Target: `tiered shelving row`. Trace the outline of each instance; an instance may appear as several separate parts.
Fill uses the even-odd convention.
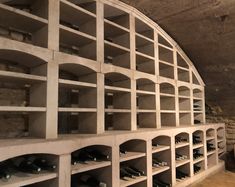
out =
[[[18,159],[25,157],[42,157],[46,158],[58,168],[53,171],[44,171],[38,174],[26,174],[21,171],[13,172],[12,177],[7,181],[0,180],[1,186],[32,186],[36,184],[40,186],[44,185],[55,186],[79,186],[83,176],[92,176],[106,184],[113,187],[120,186],[152,186],[153,182],[159,181],[170,184],[174,186],[185,186],[195,181],[194,177],[205,177],[211,172],[224,167],[223,162],[219,161],[219,150],[216,149],[212,152],[207,150],[206,145],[208,141],[214,141],[215,144],[221,141],[215,137],[220,136],[220,131],[224,130],[224,124],[213,124],[209,125],[203,125],[199,127],[179,128],[173,128],[169,133],[169,130],[154,131],[146,130],[135,132],[127,132],[103,135],[99,136],[89,135],[83,135],[82,137],[72,136],[60,136],[59,140],[47,141],[36,140],[24,144],[27,140],[16,141],[11,143],[8,148],[1,146],[0,151],[8,150],[5,155],[0,156],[1,166],[5,163],[10,161],[16,165]],[[141,171],[142,175],[131,178],[127,177],[123,178],[118,171],[128,167],[132,167]],[[93,152],[98,151],[107,156],[98,158],[95,160],[84,160],[84,154]],[[199,149],[202,154],[199,158],[195,159],[193,157],[195,149]],[[179,181],[177,171],[184,172],[187,176]],[[183,155],[187,157],[180,160],[175,160],[177,155]],[[192,141],[196,135],[200,143]],[[195,173],[194,170],[195,165],[201,169]],[[164,165],[159,165],[155,163],[164,163]],[[27,150],[23,155],[22,150]],[[21,150],[17,148],[21,146]]]
[[[108,0],[87,1],[65,0],[31,0],[19,1],[13,0],[0,3],[0,123],[1,127],[0,138],[6,138],[0,141],[0,161],[3,165],[11,166],[12,176],[8,181],[0,181],[0,186],[22,186],[27,187],[40,186],[63,187],[79,185],[84,175],[91,175],[110,186],[134,186],[139,187],[152,186],[153,182],[163,182],[181,186],[190,183],[203,176],[198,172],[194,172],[194,166],[200,167],[204,177],[211,171],[223,168],[223,162],[218,161],[219,156],[225,151],[224,125],[205,125],[205,113],[204,84],[192,63],[176,43],[155,23],[133,8],[118,1]],[[20,171],[17,163],[26,157],[33,160],[38,157],[46,158],[58,167],[52,171],[44,171],[39,174],[30,174]],[[81,153],[95,151],[105,153],[106,159],[76,162],[76,158],[80,157]],[[142,174],[127,180],[120,179],[120,170],[135,166]],[[192,145],[193,140],[192,133],[200,137],[202,143],[198,145]],[[193,161],[193,149],[198,149],[203,156]],[[184,181],[177,178],[179,171],[185,174]],[[180,155],[185,155],[183,160],[174,160]],[[177,138],[183,138],[183,142],[175,144]],[[206,151],[208,142],[210,152]],[[210,150],[213,145],[216,150]],[[120,149],[125,151],[120,155]],[[46,139],[35,139],[38,137]]]
[[[7,17],[8,21],[0,20],[1,30],[1,36],[9,39],[9,46],[4,45],[6,40],[2,38],[2,51],[0,55],[1,63],[1,76],[4,83],[3,88],[17,90],[24,95],[18,102],[9,97],[5,96],[4,100],[10,100],[1,103],[1,111],[6,112],[14,118],[17,111],[17,119],[25,122],[25,127],[21,126],[22,136],[27,135],[27,128],[32,128],[30,135],[52,138],[58,133],[101,133],[107,130],[135,130],[139,128],[158,128],[168,126],[187,126],[205,123],[204,94],[204,85],[192,64],[178,47],[167,38],[163,32],[134,12],[124,8],[117,3],[96,1],[80,2],[70,0],[40,1],[36,0],[21,2],[11,1],[0,4],[1,17]],[[50,55],[45,60],[40,48],[35,46],[47,48]],[[51,111],[56,122],[58,120],[58,125],[54,124],[49,128]],[[36,123],[46,123],[44,130],[39,130]],[[25,52],[24,48],[31,48],[30,53]],[[20,88],[16,79],[23,83]],[[18,44],[12,48],[13,40]],[[49,102],[53,96],[53,105]],[[31,50],[35,51],[36,55],[32,55]],[[57,98],[58,103],[54,103]]]

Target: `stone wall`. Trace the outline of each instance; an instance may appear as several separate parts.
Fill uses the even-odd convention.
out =
[[[233,150],[233,147],[235,143],[235,117],[230,116],[226,116],[223,111],[218,105],[214,104],[206,104],[206,122],[209,123],[225,123],[226,127],[226,138],[227,150],[228,152]]]

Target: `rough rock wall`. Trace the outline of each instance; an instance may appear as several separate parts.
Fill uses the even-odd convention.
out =
[[[228,117],[225,116],[224,113],[220,107],[220,106],[213,104],[206,104],[206,122],[209,123],[225,123],[226,127],[226,137],[227,151],[229,151],[233,150],[235,142],[235,116],[234,118],[230,116]]]

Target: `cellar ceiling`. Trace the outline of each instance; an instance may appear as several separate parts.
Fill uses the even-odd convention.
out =
[[[121,0],[124,2],[136,8],[156,22],[179,44],[193,62],[203,79],[206,85],[206,95],[207,103],[219,105],[222,109],[224,115],[235,116],[235,0]]]

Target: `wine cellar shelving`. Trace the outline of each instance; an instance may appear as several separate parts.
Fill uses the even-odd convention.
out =
[[[0,179],[0,186],[7,187],[29,186],[74,187],[82,185],[90,178],[95,183],[99,182],[109,187],[132,186],[138,187],[168,184],[175,186],[185,186],[206,175],[213,171],[223,168],[223,162],[218,159],[226,152],[225,129],[223,124],[206,124],[205,117],[205,111],[204,84],[194,65],[173,39],[154,22],[132,7],[115,0],[95,0],[87,1],[65,0],[48,0],[18,1],[14,0],[0,3],[0,115],[1,132],[0,153],[0,171],[3,167],[14,171],[10,178]],[[29,164],[42,157],[55,167],[54,170],[43,171],[36,174],[25,171],[20,171],[15,162],[21,158],[20,164],[29,159]],[[131,172],[136,175],[126,179],[125,172]],[[195,150],[202,156],[194,160]],[[196,135],[197,143],[193,140]],[[14,163],[12,167],[8,162]]]

